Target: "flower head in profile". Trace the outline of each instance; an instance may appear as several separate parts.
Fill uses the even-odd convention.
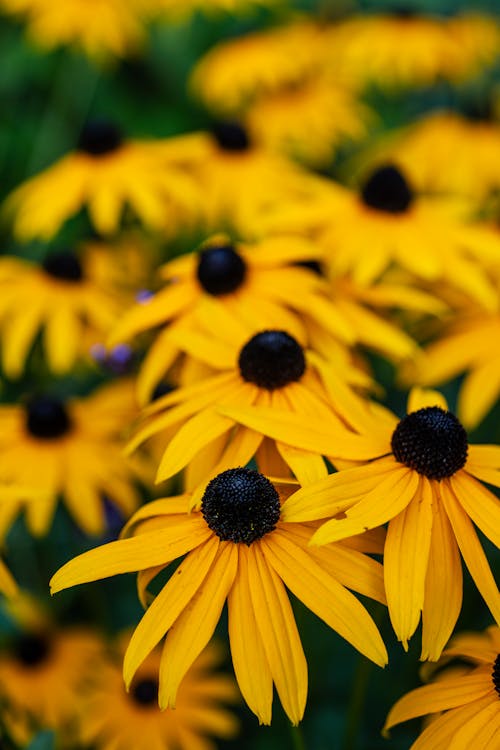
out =
[[[500,486],[500,447],[492,445],[470,445],[465,430],[439,393],[414,389],[410,395],[407,415],[402,419],[377,406],[365,428],[384,444],[366,460],[356,455],[356,435],[344,449],[344,457],[361,465],[336,472],[319,482],[301,488],[288,499],[281,510],[285,521],[308,522],[319,518],[328,519],[314,535],[312,544],[326,544],[389,523],[384,550],[384,575],[389,613],[396,634],[406,648],[422,617],[422,659],[438,659],[456,623],[462,603],[462,573],[460,553],[474,582],[496,620],[500,622],[500,595],[474,525],[496,545],[500,547],[500,502],[481,482]],[[337,439],[325,420],[311,417],[302,431],[295,415],[255,407],[244,409],[233,408],[223,411],[253,429],[302,449],[325,455]]]
[[[230,676],[216,670],[224,655],[216,643],[211,644],[198,656],[186,674],[179,688],[175,710],[160,711],[158,704],[159,671],[161,662],[161,649],[157,648],[147,657],[138,669],[127,693],[124,688],[121,667],[117,662],[117,657],[122,659],[126,643],[124,636],[118,639],[117,652],[103,664],[82,699],[80,708],[82,716],[80,738],[85,744],[105,750],[119,746],[121,750],[139,750],[144,747],[153,750],[190,750],[194,747],[204,750],[211,750],[214,746],[211,738],[231,739],[237,735],[239,727],[238,719],[226,705],[238,703],[239,695],[235,682]]]
[[[145,34],[144,23],[140,11],[141,0],[128,0],[126,5],[119,0],[67,0],[59,5],[47,0],[0,0],[0,7],[5,12],[20,16],[25,21],[29,38],[36,46],[45,50],[67,45],[78,48],[94,61],[101,64],[106,63],[117,57],[123,57],[138,50],[142,45]]]
[[[105,530],[105,498],[117,505],[125,517],[129,516],[137,506],[139,498],[136,483],[145,473],[144,458],[135,464],[123,456],[123,434],[137,410],[130,382],[124,381],[100,388],[91,395],[81,399],[64,399],[48,394],[33,394],[21,405],[1,405],[0,410],[0,481],[12,483],[8,498],[3,498],[0,515],[0,528],[4,533],[20,510],[25,509],[27,522],[32,534],[43,535],[48,531],[60,496],[77,524],[88,534],[99,534]],[[38,495],[30,498],[23,489],[23,485],[37,488]]]
[[[168,140],[134,140],[126,138],[118,126],[108,120],[96,119],[88,121],[80,135],[76,149],[39,174],[32,177],[18,187],[7,199],[5,210],[8,216],[13,217],[15,235],[20,240],[27,241],[37,238],[48,240],[56,234],[65,221],[86,207],[93,226],[101,235],[110,235],[118,230],[124,209],[128,207],[141,222],[150,227],[174,232],[178,227],[191,225],[200,215],[201,195],[194,180],[177,160]]]
[[[231,410],[242,412],[253,407],[266,407],[271,413],[274,408],[292,413],[306,424],[310,416],[320,420],[328,420],[332,430],[337,432],[337,439],[331,446],[329,457],[344,458],[345,451],[349,451],[357,428],[364,425],[364,400],[350,387],[351,377],[357,385],[360,372],[347,362],[338,359],[336,366],[302,347],[297,339],[285,330],[268,329],[247,337],[236,332],[231,330],[220,331],[220,335],[189,333],[178,344],[193,357],[217,369],[216,374],[207,375],[198,382],[179,388],[156,400],[144,411],[145,421],[130,444],[130,450],[155,434],[164,435],[165,449],[157,474],[157,482],[170,478],[186,466],[186,487],[194,492],[193,499],[197,502],[208,479],[223,470],[235,465],[245,465],[255,457],[261,470],[273,476],[285,477],[292,471],[302,484],[327,476],[327,468],[322,458],[289,446],[290,441],[285,438],[278,441],[265,440],[266,430],[249,429]],[[371,455],[381,444],[358,435],[354,445],[359,452],[366,439],[365,455]]]
[[[417,739],[411,746],[410,750],[433,750],[437,748],[473,747],[493,749],[497,745],[500,732],[500,628],[493,625],[481,633],[468,632],[455,635],[443,653],[441,659],[431,670],[435,680],[430,684],[417,688],[401,698],[391,709],[385,723],[384,733],[399,723],[429,714],[430,720]],[[460,664],[459,671],[453,666],[456,659]]]
[[[384,602],[380,564],[361,552],[380,550],[380,539],[371,535],[314,550],[307,546],[312,530],[309,524],[282,523],[279,489],[259,472],[241,468],[225,470],[209,483],[202,498],[201,510],[187,514],[188,497],[167,498],[149,503],[137,512],[125,529],[125,538],[92,550],[70,561],[51,578],[52,593],[67,587],[121,573],[138,571],[138,589],[145,603],[148,586],[165,567],[182,555],[188,554],[150,604],[133,635],[124,658],[124,679],[129,688],[139,667],[166,634],[159,672],[159,707],[175,707],[177,692],[188,669],[212,637],[226,599],[228,603],[230,644],[235,673],[242,695],[261,723],[270,724],[274,683],[286,713],[294,725],[302,719],[307,693],[307,665],[285,586],[310,609],[362,653],[381,666],[388,658],[380,635],[368,612],[346,587]]]
[[[300,340],[307,338],[302,317],[315,321],[320,328],[329,330],[340,344],[353,343],[354,336],[350,326],[326,297],[327,285],[320,277],[297,265],[299,262],[318,259],[318,250],[315,244],[302,238],[289,235],[277,236],[255,242],[231,241],[226,235],[217,235],[206,241],[199,250],[172,260],[160,269],[160,274],[167,283],[163,289],[137,304],[117,324],[109,340],[111,345],[126,341],[137,334],[158,326],[163,326],[147,354],[138,379],[139,398],[143,402],[149,399],[154,388],[178,358],[185,341],[196,358],[195,347],[189,344],[192,332],[195,338],[197,329],[224,333],[232,339],[270,327],[286,329]],[[221,369],[221,365],[213,355],[209,361],[214,369]],[[206,350],[202,351],[201,359],[206,359]]]

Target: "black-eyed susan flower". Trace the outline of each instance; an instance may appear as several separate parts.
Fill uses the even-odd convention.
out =
[[[88,628],[72,626],[59,627],[37,602],[23,594],[10,602],[8,612],[15,622],[15,629],[0,653],[0,697],[10,711],[9,719],[14,735],[36,733],[37,729],[54,729],[68,747],[75,742],[75,719],[84,684],[103,661],[104,645],[100,637]]]
[[[440,79],[455,81],[472,76],[492,63],[498,53],[500,38],[496,19],[464,15],[453,18],[421,16],[403,9],[402,13],[353,16],[331,27],[325,36],[329,39],[330,63],[338,69],[340,75],[348,78],[358,85],[374,83],[381,87],[391,88],[425,86],[430,85]]]
[[[141,0],[130,0],[125,4],[117,0],[66,0],[61,4],[55,4],[49,0],[0,0],[0,8],[5,12],[20,16],[26,22],[29,39],[44,50],[67,45],[78,48],[95,61],[101,63],[138,51],[144,40],[144,23],[139,12]]]
[[[476,747],[485,750],[493,750],[497,747],[500,730],[500,629],[493,625],[482,633],[467,632],[454,636],[435,667],[443,670],[439,672],[432,670],[436,678],[434,683],[417,688],[404,696],[392,707],[386,720],[384,732],[404,721],[427,715],[430,720],[418,738],[411,746],[411,750],[433,750],[439,748],[463,748]],[[462,666],[459,675],[449,662],[459,660]]]
[[[394,164],[385,164],[373,170],[365,179],[358,191],[342,190],[335,184],[331,193],[325,188],[320,196],[309,202],[290,202],[261,219],[261,231],[294,231],[314,236],[323,249],[325,258],[335,272],[350,274],[357,283],[369,285],[379,278],[393,263],[425,281],[446,281],[464,292],[486,308],[495,309],[498,295],[482,269],[482,264],[498,262],[500,251],[500,236],[488,226],[467,222],[466,207],[460,202],[417,195],[407,178]]]
[[[264,476],[252,470],[238,468],[225,471],[213,479],[205,490],[200,511],[187,514],[188,496],[161,499],[142,507],[126,528],[127,537],[95,549],[68,562],[51,580],[52,593],[73,585],[121,573],[139,571],[138,586],[144,598],[146,587],[172,560],[189,553],[149,606],[131,639],[124,660],[124,678],[129,688],[140,665],[166,633],[159,674],[159,707],[175,707],[177,691],[186,672],[212,636],[227,598],[229,614],[229,635],[235,675],[244,698],[261,723],[270,724],[273,682],[286,712],[294,725],[302,719],[307,693],[307,666],[285,585],[318,616],[356,648],[379,665],[386,664],[386,651],[376,626],[366,610],[345,586],[383,602],[379,563],[358,551],[373,547],[374,539],[369,537],[313,550],[308,547],[311,525],[281,523],[280,496],[275,486]]]
[[[135,483],[147,470],[143,460],[136,464],[125,459],[122,452],[124,432],[136,413],[132,385],[127,381],[102,387],[86,398],[64,400],[51,395],[34,394],[21,405],[1,405],[0,410],[0,481],[13,483],[10,495],[1,505],[0,526],[4,532],[21,509],[25,509],[28,526],[35,535],[45,534],[49,528],[60,496],[77,524],[88,534],[99,534],[105,530],[104,499],[109,499],[127,517],[134,511],[139,499]],[[16,495],[15,486],[20,483],[37,488],[39,495],[31,499],[21,488]]]
[[[235,465],[246,465],[254,456],[262,470],[275,476],[285,477],[292,470],[301,483],[305,484],[326,476],[327,468],[322,458],[288,447],[286,438],[275,443],[264,440],[265,431],[249,429],[237,419],[221,413],[225,408],[263,406],[272,412],[273,408],[290,411],[307,423],[309,416],[328,421],[338,435],[327,457],[344,458],[344,453],[358,427],[364,426],[365,413],[364,402],[349,386],[351,379],[357,384],[359,373],[350,363],[336,361],[336,366],[302,347],[294,336],[283,330],[270,329],[259,332],[250,337],[235,335],[234,328],[221,335],[179,332],[179,345],[192,356],[218,369],[216,373],[190,385],[181,387],[152,403],[145,411],[146,421],[130,444],[131,449],[155,434],[164,435],[166,448],[157,472],[157,482],[168,479],[187,466],[186,487],[194,490],[194,501],[198,501],[208,479],[223,470]],[[378,449],[370,439],[358,436],[354,444],[361,450],[366,439],[368,456]]]
[[[437,660],[456,623],[462,602],[462,582],[461,555],[478,589],[496,620],[500,622],[500,594],[475,529],[474,524],[496,545],[500,546],[500,502],[480,481],[500,487],[500,449],[493,445],[469,445],[466,432],[439,393],[414,389],[409,396],[407,416],[400,420],[389,412],[376,406],[367,426],[372,437],[385,442],[385,446],[373,453],[368,461],[356,456],[356,435],[344,447],[344,457],[361,465],[339,471],[312,485],[300,489],[286,501],[281,512],[283,520],[305,522],[321,518],[328,519],[313,537],[313,544],[324,544],[389,523],[384,552],[384,574],[389,612],[394,630],[405,649],[422,616],[422,659]],[[330,429],[324,418],[310,417],[305,425],[294,414],[259,408],[224,407],[221,412],[277,440],[286,440],[290,445],[321,454],[332,449],[337,437],[328,437]]]
[[[39,174],[20,185],[7,199],[5,212],[13,217],[15,235],[21,240],[27,241],[36,238],[47,240],[54,236],[65,221],[85,207],[96,230],[103,235],[108,235],[118,230],[125,205],[129,206],[134,216],[148,226],[173,232],[179,227],[191,225],[199,213],[201,197],[195,181],[180,164],[168,140],[135,140],[126,138],[116,124],[106,120],[92,120],[87,123],[80,135],[76,149]]]
[[[165,288],[141,301],[121,318],[110,338],[111,345],[126,341],[137,334],[157,326],[163,326],[147,355],[138,379],[139,398],[143,402],[149,398],[154,388],[183,351],[188,352],[196,359],[195,347],[184,348],[184,343],[202,326],[205,331],[226,331],[231,341],[266,327],[285,329],[302,341],[307,337],[302,316],[317,323],[320,328],[329,330],[343,345],[354,342],[354,334],[349,324],[326,297],[327,283],[306,269],[296,266],[298,262],[318,259],[318,250],[314,243],[290,235],[277,236],[254,243],[232,242],[227,236],[216,236],[207,241],[199,251],[170,261],[160,269],[160,276],[168,282]],[[227,365],[227,356],[219,363],[214,355],[209,361],[204,352],[201,357],[215,371]]]
[[[500,356],[492,342],[497,341],[500,334],[500,314],[496,312],[483,312],[471,306],[449,323],[442,334],[424,350],[422,356],[417,358],[410,372],[412,382],[427,386],[441,384],[463,372],[467,374],[460,386],[457,404],[457,414],[467,428],[474,428],[495,404],[500,393]]]
[[[158,677],[161,659],[161,649],[155,649],[139,667],[127,693],[124,689],[121,664],[110,657],[95,676],[93,684],[82,698],[80,707],[82,716],[80,738],[85,744],[105,750],[118,747],[122,750],[212,750],[214,746],[212,738],[231,739],[237,735],[239,727],[238,719],[226,705],[238,702],[239,694],[233,678],[216,670],[223,655],[217,643],[209,645],[197,658],[186,674],[179,688],[175,710],[160,711],[158,704]],[[123,657],[126,642],[123,636],[117,644],[117,657]]]
[[[41,265],[11,256],[0,257],[0,341],[3,370],[10,379],[20,377],[38,334],[43,333],[43,348],[48,369],[57,374],[67,373],[77,360],[87,356],[92,345],[105,339],[122,310],[128,305],[131,297],[107,272],[96,253],[89,248],[77,253],[65,250],[49,253]]]

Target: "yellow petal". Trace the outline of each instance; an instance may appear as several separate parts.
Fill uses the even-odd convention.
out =
[[[257,715],[260,724],[271,724],[273,689],[272,676],[256,622],[261,614],[253,610],[250,586],[249,564],[254,562],[247,546],[239,545],[239,553],[238,572],[228,598],[228,623],[232,660],[237,681],[243,697],[250,708]]]
[[[18,592],[18,588],[16,582],[7,568],[4,563],[0,559],[0,590],[5,596],[10,597],[15,596]]]
[[[458,396],[457,413],[464,426],[468,429],[474,428],[493,407],[500,393],[500,360],[497,356],[487,361],[468,374],[463,383]]]
[[[307,486],[326,478],[328,472],[326,465],[322,457],[285,444],[277,441],[276,446],[279,453],[290,468],[302,486]]]
[[[187,671],[209,641],[219,620],[226,599],[235,579],[238,563],[238,546],[229,542],[222,542],[209,571],[203,582],[182,612],[177,618],[166,639],[163,650],[160,667],[159,706],[174,708],[179,684]]]
[[[212,535],[206,542],[190,552],[152,602],[139,623],[132,636],[124,657],[123,671],[125,683],[128,688],[138,667],[170,628],[195,595],[205,579],[216,556],[219,546],[219,539]]]
[[[258,542],[254,542],[250,549],[250,556],[248,569],[251,597],[260,636],[277,691],[284,709],[293,724],[298,724],[303,716],[307,695],[307,666],[291,606],[283,585],[277,575],[267,562]]]
[[[358,650],[380,666],[384,666],[388,659],[386,650],[378,629],[365,608],[349,591],[330,575],[309,555],[288,537],[285,529],[281,529],[263,538],[261,543],[266,559],[286,585],[305,605]]]
[[[417,628],[424,603],[424,592],[431,538],[433,515],[432,503],[433,497],[431,484],[422,476],[414,497],[404,510],[390,521],[386,539],[384,554],[384,575],[390,619],[397,636],[406,651],[408,647],[408,641]]]
[[[424,389],[419,387],[415,387],[411,389],[408,399],[407,412],[410,413],[425,408],[435,406],[447,411],[448,407],[447,401],[441,393],[437,391],[429,389]]]
[[[454,709],[445,713],[430,724],[418,738],[412,747],[412,750],[442,750],[442,748],[451,749],[454,736],[466,722],[485,706],[491,704],[491,697],[484,698]],[[460,750],[469,750],[469,748],[460,747]],[[488,748],[488,750],[495,750],[495,746]]]
[[[491,697],[491,701],[482,708],[478,707],[474,715],[464,721],[459,729],[454,735],[451,742],[448,746],[448,750],[468,750],[474,747],[484,750],[488,747],[492,750],[498,745],[498,731],[500,728],[500,713],[498,710],[498,697],[495,692]]]
[[[487,538],[500,548],[500,500],[465,471],[459,471],[450,478],[450,482],[456,497],[466,513]]]
[[[313,536],[312,543],[320,545],[362,533],[367,530],[381,525],[389,521],[405,509],[414,496],[419,482],[418,474],[411,470],[402,468],[385,477],[376,488],[366,495],[357,503],[343,513],[343,518],[327,521]]]

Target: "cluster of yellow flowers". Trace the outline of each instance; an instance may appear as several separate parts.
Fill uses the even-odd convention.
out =
[[[445,80],[450,87],[481,73],[499,59],[500,30],[494,20],[478,16],[426,18],[404,13],[321,20],[287,10],[287,22],[216,44],[191,73],[190,91],[215,117],[212,130],[138,141],[109,119],[89,118],[72,152],[15,188],[2,207],[17,242],[47,242],[42,263],[17,255],[0,257],[0,349],[4,378],[34,383],[21,403],[0,405],[0,531],[3,541],[21,511],[33,536],[48,535],[59,499],[86,535],[105,535],[111,506],[125,523],[121,536],[69,560],[51,577],[51,592],[124,573],[137,573],[138,596],[146,610],[124,650],[124,680],[132,698],[120,693],[115,665],[108,655],[100,685],[89,696],[80,741],[111,748],[203,747],[205,730],[231,737],[237,723],[216,701],[235,698],[231,680],[200,675],[218,662],[208,647],[227,601],[230,652],[239,691],[261,724],[270,724],[274,687],[292,725],[303,718],[308,690],[307,664],[287,590],[362,654],[381,667],[388,662],[386,647],[373,618],[356,593],[387,606],[393,631],[405,650],[420,624],[425,678],[435,681],[403,697],[388,714],[386,729],[416,716],[432,714],[412,749],[497,749],[500,726],[500,594],[479,533],[500,549],[500,503],[491,488],[500,487],[500,446],[470,444],[468,435],[493,411],[500,392],[500,233],[494,221],[499,180],[494,158],[500,144],[500,122],[474,122],[450,111],[432,114],[388,136],[365,92],[375,86],[396,95]],[[243,10],[285,3],[185,2],[162,0],[70,0],[0,0],[1,7],[25,20],[30,36],[44,46],[74,43],[102,64],[145,43],[145,23],[185,22],[190,12]],[[71,654],[70,632],[51,640],[48,627],[33,626],[0,666],[12,712],[24,709],[25,682],[56,642]],[[495,624],[482,634],[453,635],[462,605],[462,560]],[[409,390],[405,416],[397,416],[386,406],[369,351],[396,370],[399,386]],[[96,235],[68,251],[53,243],[66,221],[85,210]],[[77,399],[58,389],[58,376],[70,374],[105,383]],[[434,388],[465,372],[455,414]],[[338,182],[329,177],[328,169],[346,141],[358,143]],[[0,569],[0,586],[13,603],[19,595],[8,568]],[[42,705],[36,714],[58,730],[69,719]],[[160,709],[178,708],[175,723],[149,709],[158,696]],[[59,655],[44,685],[63,680]]]

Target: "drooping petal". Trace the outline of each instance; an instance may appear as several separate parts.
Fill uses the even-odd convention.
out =
[[[125,654],[123,667],[124,679],[128,689],[136,670],[173,624],[178,617],[188,605],[204,581],[216,556],[219,546],[219,539],[213,536],[189,554],[164,586],[146,611],[133,634]]]
[[[387,653],[378,629],[365,608],[350,592],[316,563],[314,559],[291,540],[284,529],[275,531],[272,535],[263,538],[261,543],[266,559],[288,588],[310,609],[358,650],[380,666],[387,664]]]
[[[185,608],[175,621],[164,644],[160,668],[159,702],[160,708],[174,708],[179,684],[189,668],[211,638],[221,614],[226,599],[235,579],[238,563],[238,552],[237,545],[222,542],[205,578]]]
[[[431,538],[433,515],[432,502],[433,498],[432,489],[426,477],[421,477],[419,486],[412,501],[396,516],[389,523],[384,552],[384,575],[390,619],[397,636],[406,651],[408,647],[408,641],[417,628],[424,603],[424,592]]]
[[[465,471],[459,471],[449,479],[454,494],[464,510],[467,514],[483,533],[489,539],[500,549],[500,500],[484,487]]]
[[[228,623],[232,660],[237,681],[243,697],[252,711],[256,714],[261,724],[271,724],[273,691],[273,680],[257,624],[260,613],[253,610],[250,583],[249,564],[253,564],[253,557],[246,546],[239,544],[239,554],[238,571],[228,598]]]
[[[258,542],[254,542],[250,549],[248,572],[251,596],[260,636],[277,691],[284,709],[293,724],[298,724],[303,715],[307,694],[307,665],[291,606],[283,585],[273,568],[268,563]]]

